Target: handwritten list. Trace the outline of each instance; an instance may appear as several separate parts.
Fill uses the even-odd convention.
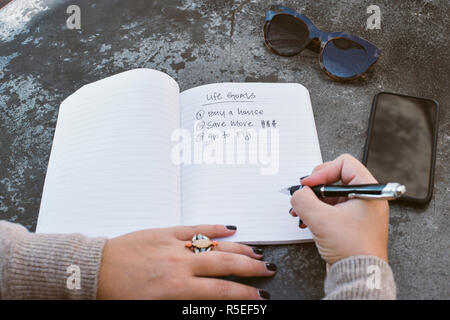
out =
[[[279,143],[277,148],[265,147],[279,162],[279,170],[270,175],[261,175],[260,167],[265,165],[261,162],[251,163],[229,163],[205,165],[186,165],[181,167],[182,220],[183,224],[214,223],[237,224],[239,232],[229,240],[250,243],[270,242],[275,243],[288,242],[312,238],[309,230],[299,229],[297,225],[287,213],[290,207],[289,197],[278,192],[281,188],[298,183],[298,178],[307,174],[322,161],[308,92],[303,86],[296,84],[226,83],[201,86],[181,93],[180,102],[181,127],[190,131],[197,141],[207,145],[219,139],[242,139],[249,144],[256,143],[258,155],[261,147],[261,136],[263,132],[279,131]],[[229,136],[229,132],[239,132],[234,137]]]

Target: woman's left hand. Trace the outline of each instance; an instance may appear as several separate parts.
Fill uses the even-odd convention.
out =
[[[99,280],[97,298],[102,299],[267,299],[270,295],[265,291],[238,283],[217,278],[231,275],[244,277],[273,276],[276,269],[275,265],[258,260],[263,257],[258,251],[246,245],[225,241],[221,241],[211,252],[194,253],[184,245],[196,234],[202,234],[210,238],[220,238],[232,235],[237,230],[221,225],[200,225],[190,227],[176,227],[160,229],[152,229],[134,232],[108,240],[105,246],[99,274]]]

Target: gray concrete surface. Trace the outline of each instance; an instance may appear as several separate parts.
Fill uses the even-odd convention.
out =
[[[239,81],[298,82],[306,86],[310,91],[323,157],[326,162],[347,151],[361,160],[365,140],[371,102],[376,93],[384,90],[436,98],[441,106],[439,135],[433,200],[425,208],[391,205],[389,257],[398,286],[398,297],[402,299],[449,299],[450,292],[449,147],[450,142],[448,105],[450,101],[449,84],[450,65],[449,50],[449,1],[285,1],[281,3],[306,13],[319,28],[330,31],[345,31],[357,34],[376,44],[382,51],[380,59],[365,79],[343,84],[334,82],[320,70],[317,55],[309,50],[293,58],[278,57],[266,50],[262,41],[262,27],[265,11],[272,2],[248,0],[236,1],[183,1],[179,0],[149,1],[142,0],[112,1],[61,1],[29,0],[26,8],[14,3],[7,6],[16,6],[14,14],[0,14],[0,219],[21,223],[31,230],[35,228],[47,165],[60,101],[84,84],[131,68],[144,67],[162,70],[176,79],[182,89],[213,82]],[[243,281],[269,290],[274,299],[314,299],[322,297],[325,268],[313,244],[265,247],[266,259],[277,263],[280,272],[272,279],[252,279]],[[371,4],[380,5],[382,15],[382,30],[365,30],[367,16],[366,7]],[[78,4],[82,10],[81,30],[68,30],[65,23],[69,4]]]

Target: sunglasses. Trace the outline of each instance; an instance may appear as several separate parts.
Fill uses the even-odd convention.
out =
[[[306,48],[320,53],[319,62],[321,67],[329,77],[335,80],[342,81],[346,81],[353,80],[363,75],[378,59],[380,52],[378,48],[369,42],[363,39],[353,35],[341,32],[332,32],[334,33],[320,31],[305,15],[298,13],[294,10],[286,7],[276,5],[271,7],[266,14],[264,28],[264,43],[273,53],[283,56],[292,56],[298,54]]]

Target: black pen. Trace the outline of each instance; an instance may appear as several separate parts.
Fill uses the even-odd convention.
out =
[[[393,182],[383,184],[374,184],[352,185],[320,185],[312,187],[311,188],[318,198],[330,197],[343,197],[365,199],[392,200],[398,198],[406,193],[406,186]],[[296,185],[280,190],[280,192],[289,195],[293,195],[294,192],[302,188],[302,185]]]

